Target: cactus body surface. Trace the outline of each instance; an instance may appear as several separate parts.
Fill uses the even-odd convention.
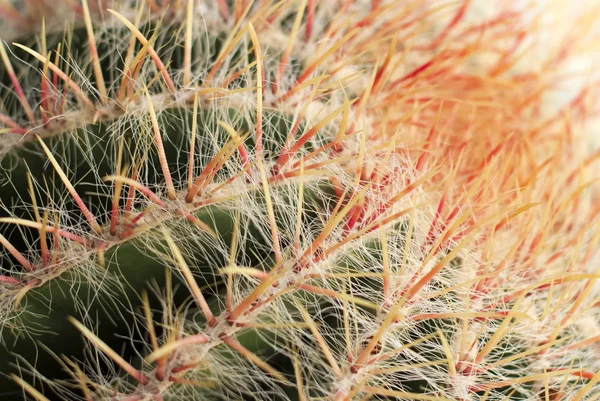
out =
[[[598,272],[600,233],[599,151],[590,146],[590,125],[598,110],[596,86],[589,83],[558,111],[545,111],[546,97],[559,86],[563,64],[595,43],[591,13],[584,13],[542,59],[522,63],[546,27],[530,11],[509,2],[483,16],[478,1],[338,0],[195,0],[132,2],[66,1],[1,3],[0,12],[0,218],[0,399],[138,401],[219,400],[564,400],[582,401],[600,398],[600,330]]]

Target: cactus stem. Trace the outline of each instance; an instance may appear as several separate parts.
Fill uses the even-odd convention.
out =
[[[79,208],[86,219],[94,231],[98,234],[102,234],[102,227],[98,224],[94,215],[87,207],[79,195],[51,152],[40,136],[37,136],[37,138],[52,165],[66,187]]]
[[[142,373],[126,361],[116,352],[105,343],[90,330],[74,318],[69,316],[68,319],[81,333],[99,349],[112,359],[116,363],[133,378],[142,384],[146,384],[150,381]]]
[[[258,294],[256,299],[265,293],[265,291],[285,273],[285,269],[280,269],[281,266],[276,265],[271,271],[275,273],[270,273],[268,277],[264,280],[254,292],[254,294]],[[226,319],[230,325],[235,326],[235,320],[233,314],[228,311],[226,311],[225,315],[221,315]],[[345,296],[341,294],[335,298],[346,300],[350,300],[357,305],[361,300],[351,297]],[[190,367],[186,365],[187,366],[177,366],[172,371],[182,371],[186,370]],[[249,354],[246,356],[256,363],[260,368],[260,358],[256,362],[253,358],[257,356],[253,354]],[[176,349],[182,346],[182,344],[178,342],[175,348],[170,348],[164,351],[162,347],[159,352],[164,352],[169,353],[169,350]],[[268,303],[278,295],[271,295],[260,304]],[[251,307],[250,311],[253,311],[261,305],[256,305],[256,303],[250,302]],[[223,337],[227,338],[227,334],[222,334],[220,340],[225,342]],[[203,336],[199,338],[202,343],[206,340]],[[252,297],[248,297],[243,302],[248,302]],[[171,340],[166,343],[171,345]],[[246,309],[242,308],[242,312]],[[296,284],[290,284],[296,286]]]
[[[160,58],[151,45],[149,45],[147,50],[151,57],[157,68],[160,72],[168,88],[172,95],[176,93],[175,86],[164,64]],[[133,33],[143,46],[145,46],[150,43],[149,42],[139,29],[126,18],[122,15],[111,9],[106,10],[114,15],[118,19]]]
[[[59,68],[56,64],[49,61],[49,58],[43,56],[34,50],[18,43],[13,43],[13,45],[25,51],[37,59],[41,62],[48,65],[48,68],[54,72],[56,76],[63,80],[75,93],[86,106],[93,108],[92,103],[83,90],[64,72]]]

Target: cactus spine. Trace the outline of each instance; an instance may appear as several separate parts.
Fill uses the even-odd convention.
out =
[[[591,400],[600,395],[600,363],[596,265],[600,237],[597,151],[586,149],[585,121],[595,113],[592,84],[555,115],[539,112],[551,78],[573,49],[573,43],[560,44],[542,64],[544,72],[519,71],[518,59],[535,32],[526,30],[527,11],[503,10],[483,21],[470,22],[473,4],[403,1],[212,1],[82,2],[0,5],[0,13],[23,27],[0,46],[0,166],[1,203],[0,348],[1,390],[10,400],[26,395],[38,400],[192,400],[207,399],[308,400]],[[591,26],[585,14],[577,27]]]

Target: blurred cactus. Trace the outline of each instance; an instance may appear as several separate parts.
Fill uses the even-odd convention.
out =
[[[600,366],[597,269],[600,234],[599,151],[589,147],[587,122],[597,113],[595,85],[590,84],[556,113],[542,113],[546,95],[568,79],[560,75],[562,64],[594,42],[591,13],[585,13],[543,60],[521,62],[545,28],[532,12],[507,4],[485,17],[471,1],[229,1],[65,2],[1,3],[0,85],[0,263],[0,393],[5,399],[157,401],[231,399],[282,400],[592,400],[600,397]]]

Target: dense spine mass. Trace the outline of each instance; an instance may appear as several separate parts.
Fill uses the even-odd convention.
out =
[[[0,399],[154,401],[238,399],[259,400],[592,400],[600,397],[600,369],[597,268],[600,234],[599,151],[590,146],[588,123],[597,112],[595,85],[588,84],[558,111],[545,112],[546,96],[561,82],[564,63],[594,42],[590,13],[582,15],[563,40],[548,48],[542,61],[530,55],[544,29],[530,11],[507,6],[483,16],[476,1],[341,0],[247,1],[208,0],[121,2],[28,1],[0,4],[0,263]]]

